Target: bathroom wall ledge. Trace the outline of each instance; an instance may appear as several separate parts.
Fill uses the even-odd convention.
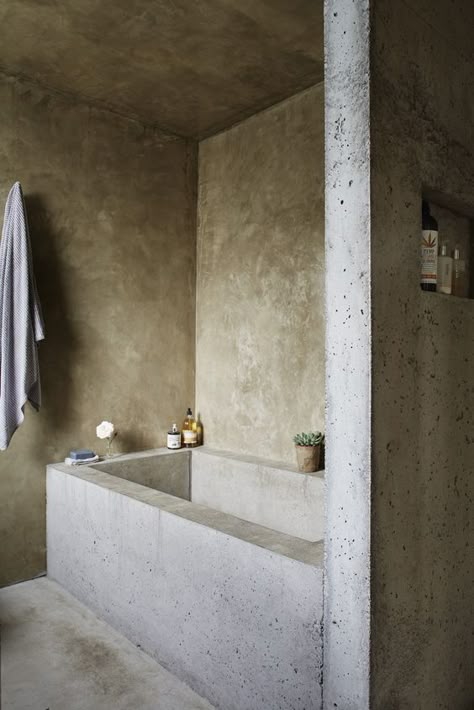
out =
[[[209,527],[253,545],[264,548],[278,555],[282,555],[303,563],[322,568],[323,564],[323,542],[311,542],[275,531],[257,524],[251,523],[202,505],[190,502],[150,488],[128,481],[105,472],[88,466],[70,466],[63,464],[51,464],[47,466],[48,476],[63,474],[75,477],[119,494],[124,495],[159,509],[161,515],[175,515],[198,524]],[[181,455],[186,452],[170,452],[160,449],[142,454],[134,454],[124,457],[116,457],[115,461],[122,461],[127,458],[137,458],[154,455]]]
[[[214,448],[206,446],[200,446],[193,449],[187,449],[183,448],[176,450],[171,450],[163,447],[137,452],[128,453],[115,456],[110,459],[103,460],[94,465],[96,467],[116,461],[137,460],[142,458],[160,455],[169,455],[173,456],[178,455],[199,455],[200,452],[207,454],[238,461],[243,461],[254,464],[288,472],[298,472],[296,465],[291,465],[286,462],[243,454],[237,454],[233,452]],[[303,475],[319,478],[324,480],[325,472],[323,469],[316,472]],[[53,465],[61,465],[59,464],[50,464]]]
[[[241,454],[237,454],[227,451],[223,451],[205,446],[201,446],[191,451],[193,455],[199,455],[201,451],[206,454],[218,456],[219,457],[237,461],[243,461],[257,465],[276,469],[285,472],[290,472],[299,473],[296,465],[292,466],[285,462],[248,455]],[[320,470],[313,473],[306,473],[303,475],[319,478],[324,481],[324,470]]]
[[[109,465],[117,461],[123,462],[126,461],[132,461],[155,456],[168,456],[166,455],[175,456],[190,456],[191,452],[191,449],[182,448],[174,451],[164,447],[158,447],[160,448],[149,449],[142,451],[116,455],[102,460],[94,464],[93,463],[94,468]]]
[[[423,304],[429,305],[436,304],[437,300],[440,303],[447,303],[451,302],[453,308],[463,308],[470,309],[466,312],[471,316],[474,308],[474,299],[472,298],[455,296],[436,292],[421,291],[421,296]]]

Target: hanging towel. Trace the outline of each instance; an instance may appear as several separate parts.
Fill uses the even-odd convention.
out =
[[[40,379],[37,346],[37,342],[44,339],[44,326],[32,266],[31,249],[25,207],[20,183],[16,182],[11,189],[7,199],[0,248],[0,450],[6,450],[16,429],[25,420],[23,411],[27,400],[38,410],[41,403]]]

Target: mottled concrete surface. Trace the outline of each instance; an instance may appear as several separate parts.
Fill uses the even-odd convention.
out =
[[[89,467],[137,484],[211,508],[210,515],[214,517],[214,512],[219,511],[268,529],[313,542],[322,541],[324,534],[324,472],[305,474],[265,459],[216,451],[202,446],[194,449],[171,451],[165,448],[150,452],[143,452],[130,456],[123,456]]]
[[[324,540],[324,473],[303,474],[295,470],[286,469],[265,459],[254,457],[243,457],[214,451],[206,447],[200,447],[192,451],[192,501],[219,510],[237,517],[295,537],[314,542]]]
[[[2,710],[112,710],[211,710],[211,706],[137,647],[101,620],[51,580],[39,579],[2,589],[0,594]]]
[[[326,4],[325,26],[326,38],[326,291],[326,366],[327,370],[326,455],[326,501],[324,649],[324,709],[365,710],[369,707],[370,619],[371,355],[370,240],[370,212],[369,21],[369,1],[329,0]]]
[[[170,0],[80,0],[37,2],[33,0],[3,0],[0,6],[0,67],[9,73],[26,75],[50,87],[79,95],[91,102],[107,106],[188,137],[208,135],[323,79],[322,0]]]
[[[156,455],[149,455],[130,457],[119,457],[91,466],[91,468],[108,473],[118,477],[189,501],[191,488],[191,450],[184,449],[173,451],[164,448],[158,450]]]
[[[401,3],[379,0],[373,10],[371,115],[372,189],[373,414],[372,525],[372,705],[375,710],[471,709],[474,704],[474,530],[473,523],[474,476],[474,392],[472,375],[474,356],[474,302],[422,292],[419,287],[420,198],[423,185],[466,207],[471,215],[474,204],[474,47],[472,41],[474,6],[469,2],[411,0]],[[444,225],[439,213],[441,233]]]
[[[73,467],[62,464],[53,464],[48,466],[48,477],[53,477],[55,471],[68,475],[107,489],[116,493],[122,497],[126,496],[134,500],[159,509],[167,513],[215,530],[248,543],[306,564],[321,566],[323,547],[321,542],[312,542],[277,531],[259,524],[247,521],[198,503],[192,503],[186,500],[101,471],[98,467],[78,466]],[[138,460],[159,455],[162,449],[156,449],[153,453],[141,452],[131,455]],[[49,499],[46,506],[54,509]],[[48,548],[51,546],[48,540]]]
[[[0,585],[35,575],[45,568],[45,463],[62,459],[74,445],[104,449],[95,436],[95,426],[103,419],[114,421],[119,431],[117,450],[136,450],[164,444],[167,427],[192,403],[194,391],[195,155],[192,145],[68,99],[53,98],[26,82],[0,81],[1,124],[0,129],[0,202],[2,206],[12,182],[20,179],[26,196],[36,276],[46,324],[46,340],[39,346],[44,405],[38,415],[29,409],[8,450],[0,456]]]
[[[300,430],[324,429],[324,163],[323,86],[319,85],[251,118],[230,130],[200,143],[199,172],[196,399],[205,429],[205,441],[210,447],[294,463],[295,457],[292,436]]]
[[[48,574],[133,642],[137,644],[221,710],[319,710],[321,703],[322,641],[321,636],[322,604],[322,543],[308,543],[144,487],[86,467],[48,466]],[[266,546],[265,537],[269,534],[313,549],[313,560],[310,564]],[[220,522],[225,518],[234,522],[235,532],[223,532]],[[247,529],[259,530],[254,545],[241,533]]]

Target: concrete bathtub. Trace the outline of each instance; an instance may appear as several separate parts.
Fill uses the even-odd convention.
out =
[[[162,449],[120,457],[91,467],[47,466],[47,531],[48,575],[222,710],[315,710],[321,707],[322,620],[323,486],[322,475],[306,476],[268,462],[200,449],[171,452]]]

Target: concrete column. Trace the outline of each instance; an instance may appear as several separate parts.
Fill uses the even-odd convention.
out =
[[[362,710],[369,707],[370,520],[371,384],[370,219],[369,30],[369,0],[327,0],[325,4],[326,98],[326,335],[327,446],[326,455],[327,514],[324,644],[324,707]]]

